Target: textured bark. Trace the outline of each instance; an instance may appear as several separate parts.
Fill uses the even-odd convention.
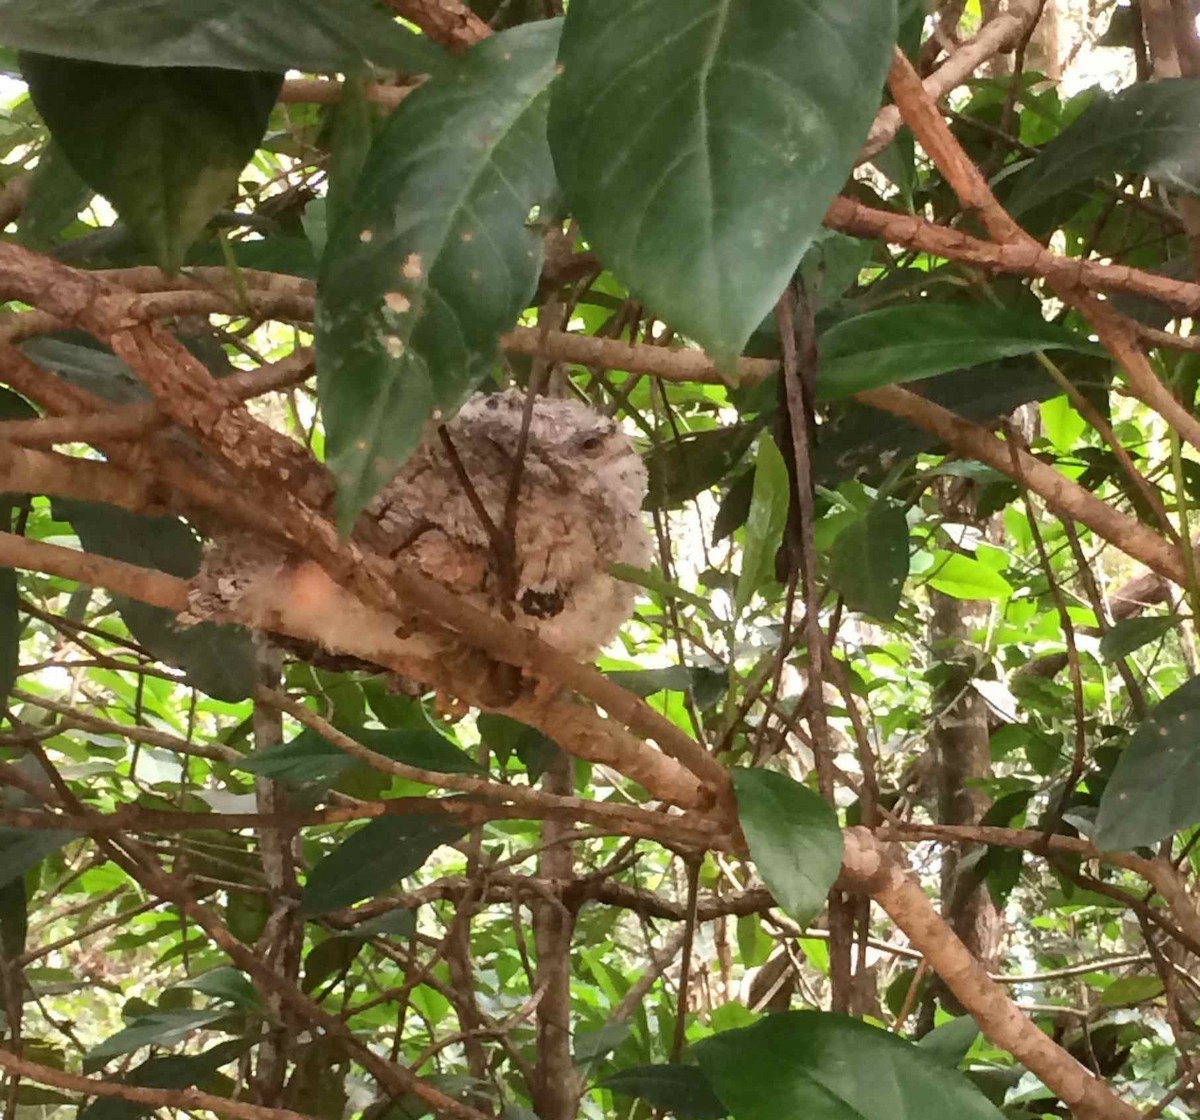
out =
[[[535,1111],[540,1120],[574,1120],[580,1093],[579,1078],[572,1059],[570,1009],[571,943],[575,916],[557,899],[538,898],[533,903],[533,926],[537,955],[536,984],[542,995],[537,1010],[537,1054],[532,1091]],[[542,830],[543,849],[539,857],[539,876],[564,883],[573,876],[573,848],[562,839],[572,831],[572,826],[546,820]],[[546,791],[569,797],[574,791],[574,763],[569,755],[560,752],[548,767],[542,781]]]

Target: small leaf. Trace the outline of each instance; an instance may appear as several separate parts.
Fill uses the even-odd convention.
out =
[[[1172,616],[1149,616],[1125,619],[1115,624],[1100,640],[1099,650],[1104,662],[1111,663],[1128,656],[1140,648],[1165,636],[1179,624],[1179,619]]]
[[[734,768],[732,777],[740,821],[754,864],[781,908],[799,922],[805,922],[820,910],[840,870],[843,844],[835,812],[819,795],[780,773],[758,769]]]
[[[0,948],[5,959],[10,961],[22,955],[25,950],[28,931],[28,901],[25,878],[21,876],[12,879],[0,887]]]
[[[602,1080],[598,1086],[623,1095],[642,1099],[653,1109],[672,1113],[679,1120],[721,1120],[730,1113],[716,1096],[703,1072],[697,1067],[674,1064],[659,1064],[626,1068]]]
[[[138,1018],[91,1049],[84,1057],[83,1066],[86,1073],[101,1067],[110,1058],[134,1051],[145,1046],[166,1046],[185,1038],[195,1030],[209,1025],[229,1014],[224,1010],[168,1010],[156,1009]]]
[[[258,0],[246,5],[225,0],[71,0],[0,0],[0,39],[6,46],[57,56],[133,66],[214,67],[256,71],[346,72],[368,62],[407,73],[430,72],[446,58],[431,42],[361,0]]]
[[[342,772],[353,767],[366,765],[310,729],[305,729],[287,743],[269,748],[239,762],[239,768],[270,779],[303,784],[331,784]],[[431,729],[398,728],[394,729],[356,728],[345,733],[364,746],[392,760],[422,769],[448,773],[482,774],[482,770],[470,757],[446,737]]]
[[[26,872],[36,866],[47,856],[57,851],[70,841],[78,837],[78,833],[69,830],[27,829],[0,827],[0,887],[24,876]]]
[[[700,493],[717,484],[740,462],[754,440],[758,428],[748,425],[733,425],[690,433],[653,448],[645,460],[648,476],[646,509],[670,509],[679,508]]]
[[[24,52],[20,63],[34,103],[72,167],[91,187],[105,195],[165,271],[176,272],[196,235],[235,189],[238,175],[252,156],[262,136],[282,82],[281,75],[223,69],[123,67]]]
[[[1100,801],[1093,841],[1103,849],[1122,850],[1153,844],[1177,831],[1200,822],[1200,799],[1195,794],[1200,785],[1200,750],[1196,749],[1200,733],[1200,678],[1193,678],[1162,700],[1138,726],[1120,756]]]
[[[735,595],[735,611],[739,614],[746,608],[753,597],[773,576],[775,552],[779,547],[787,520],[790,492],[787,467],[773,439],[765,433],[760,440],[756,457],[753,491],[746,528],[742,564]]]
[[[316,325],[318,388],[327,434],[328,461],[338,483],[338,518],[344,528],[410,455],[433,408],[453,412],[489,371],[496,360],[499,334],[511,326],[534,292],[541,262],[541,236],[529,226],[530,211],[546,204],[555,187],[545,134],[547,91],[552,79],[560,22],[548,19],[492,36],[472,49],[452,70],[433,76],[400,104],[376,139],[360,176],[353,207],[335,217],[322,261]]]
[[[179,626],[172,612],[120,596],[111,596],[134,638],[161,659],[184,670],[190,683],[217,699],[236,701],[248,696],[253,682],[253,652],[249,632],[237,627],[203,623],[186,628]],[[71,522],[85,550],[165,572],[189,580],[199,568],[201,549],[199,542],[184,522],[168,517],[143,517],[108,505],[55,498],[53,508],[55,518]]]
[[[526,768],[530,782],[536,782],[559,752],[560,748],[541,731],[500,714],[487,713],[478,716],[477,725],[484,743],[494,752],[502,764],[506,764],[509,757],[514,754]]]
[[[968,1053],[980,1035],[980,1029],[975,1020],[968,1015],[963,1015],[943,1023],[936,1027],[917,1042],[918,1047],[950,1069],[955,1069],[964,1061]]]
[[[613,272],[655,312],[700,344],[722,366],[727,368],[777,299],[819,228],[829,202],[845,180],[876,111],[896,32],[895,0],[795,4],[785,0],[571,0],[559,58],[564,73],[551,99],[551,142],[562,187],[586,237]]]
[[[1099,1003],[1103,1006],[1111,1008],[1137,1004],[1158,998],[1164,991],[1163,981],[1157,976],[1147,975],[1122,977],[1115,980],[1102,992]]]
[[[1041,350],[1070,349],[1094,353],[1098,347],[1087,338],[1037,317],[992,307],[928,303],[876,310],[842,321],[820,335],[820,363],[817,382],[817,398],[827,400],[844,397],[863,390],[924,379],[949,372]]]
[[[693,1046],[700,1065],[717,1094],[739,1120],[779,1120],[792,1117],[814,1120],[923,1120],[946,1117],[956,1120],[1001,1120],[1001,1114],[968,1079],[894,1034],[842,1016],[810,1010],[768,1016],[751,1027],[716,1034]]]
[[[178,1089],[203,1085],[220,1067],[238,1059],[247,1051],[252,1044],[250,1040],[233,1039],[219,1043],[200,1054],[163,1056],[151,1058],[143,1062],[119,1080],[124,1084],[151,1088]],[[131,1120],[135,1117],[148,1115],[154,1110],[152,1105],[140,1105],[131,1101],[102,1097],[94,1100],[78,1113],[78,1120]]]
[[[830,556],[830,580],[849,608],[888,621],[895,617],[909,569],[909,528],[904,510],[885,501],[878,501],[871,506],[866,515],[843,529],[835,539]]]
[[[954,598],[973,600],[1001,600],[1011,597],[1014,588],[1002,576],[976,559],[961,554],[940,551],[935,554],[935,562],[930,574],[925,578],[928,584],[943,593]]]
[[[1136,84],[1114,95],[1101,94],[1074,122],[1047,145],[1016,179],[1007,206],[1015,216],[1089,179],[1125,173],[1142,174],[1168,188],[1189,193],[1200,191],[1200,132],[1195,125],[1200,113],[1200,81],[1193,79],[1167,79]]]
[[[450,823],[441,815],[414,814],[379,818],[370,822],[317,862],[309,872],[300,902],[300,911],[307,916],[350,906],[359,901],[382,893],[402,878],[418,870],[437,847],[454,841],[466,831],[462,826]]]
[[[22,246],[41,251],[50,246],[66,226],[73,222],[91,197],[91,189],[75,171],[57,144],[51,139],[43,149],[30,181],[29,194],[17,223],[17,240]]]
[[[702,666],[675,665],[658,669],[640,670],[611,670],[604,675],[626,689],[644,698],[660,691],[692,692],[698,706],[703,710],[710,708],[724,695],[728,687],[729,679],[727,670],[719,671]]]
[[[596,1062],[619,1047],[630,1035],[633,1026],[626,1020],[619,1020],[606,1023],[596,1030],[577,1032],[573,1039],[573,1057],[576,1065],[585,1065]]]

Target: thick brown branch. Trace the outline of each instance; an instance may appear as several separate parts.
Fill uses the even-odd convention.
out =
[[[988,974],[934,908],[918,882],[909,873],[892,850],[878,842],[865,828],[846,829],[842,882],[845,888],[870,894],[905,933],[993,1043],[1011,1053],[1067,1104],[1077,1116],[1090,1120],[1136,1120],[1140,1113],[1116,1096],[1103,1081],[1095,1077],[1033,1023]]]

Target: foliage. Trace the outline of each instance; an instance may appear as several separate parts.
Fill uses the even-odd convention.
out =
[[[125,1120],[158,1112],[375,1120],[608,1117],[1064,1117],[1086,1066],[1085,1116],[1193,1116],[1199,982],[1196,555],[1200,468],[1196,166],[1200,46],[1181,27],[1169,74],[1149,5],[1042,5],[752,0],[392,1],[0,0],[6,82],[0,144],[0,331],[0,687],[0,985],[10,1117]],[[423,438],[473,392],[512,385],[575,395],[617,419],[645,460],[655,563],[613,572],[639,589],[638,607],[592,673],[538,647],[504,618],[456,614],[355,530],[358,516]],[[188,619],[186,595],[208,539],[233,528],[318,565],[375,609],[387,594],[463,642],[420,677],[291,640]],[[943,80],[974,33],[995,48],[963,82]],[[1034,12],[1074,44],[1059,82]],[[892,53],[896,44],[943,100],[940,113]],[[474,707],[451,688],[483,667]]]

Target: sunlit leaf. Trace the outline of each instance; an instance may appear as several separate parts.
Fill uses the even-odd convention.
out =
[[[1013,588],[1004,577],[978,560],[959,553],[937,552],[935,558],[934,565],[926,579],[927,584],[954,598],[982,600],[998,600],[1012,597]]]

